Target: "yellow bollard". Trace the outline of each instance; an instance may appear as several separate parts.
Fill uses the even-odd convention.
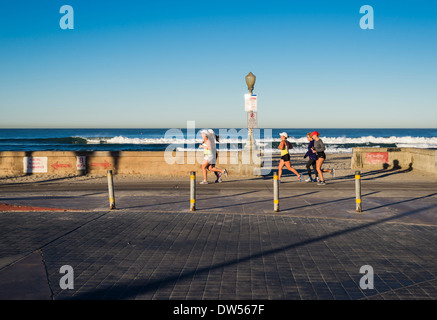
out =
[[[196,172],[194,171],[193,170],[190,174],[190,211],[195,211],[196,209],[195,203],[196,201]]]
[[[273,184],[274,198],[273,203],[274,201],[274,212],[279,212],[279,183],[278,176],[277,172],[274,172],[273,177]]]
[[[115,199],[113,181],[112,170],[108,170],[107,172],[108,184],[109,199],[110,205],[110,210],[115,209]]]
[[[357,212],[361,213],[362,211],[361,191],[361,182],[360,171],[356,171],[355,174],[355,182],[356,200],[356,212]]]

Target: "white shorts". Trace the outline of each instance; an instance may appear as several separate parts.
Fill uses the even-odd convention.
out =
[[[204,160],[208,162],[210,164],[215,164],[215,159],[213,155],[211,153],[210,155],[206,155],[204,156]]]

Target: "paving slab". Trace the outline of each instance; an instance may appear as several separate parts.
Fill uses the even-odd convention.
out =
[[[45,266],[42,258],[40,252],[34,252],[21,259],[20,259],[0,272],[0,300],[52,300],[52,294],[48,283]]]

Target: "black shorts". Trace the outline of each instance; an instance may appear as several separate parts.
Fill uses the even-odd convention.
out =
[[[320,158],[326,159],[326,155],[325,152],[321,151],[323,152],[317,152],[317,157]]]
[[[286,162],[289,161],[290,161],[290,155],[288,154],[284,154],[286,155],[281,156],[281,159]]]

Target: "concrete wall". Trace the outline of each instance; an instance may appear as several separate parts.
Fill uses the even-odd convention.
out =
[[[426,173],[435,174],[437,175],[437,150],[413,148],[354,148],[353,153],[351,167],[354,170],[364,169],[368,170],[389,169],[416,170]]]
[[[132,175],[178,177],[187,176],[190,171],[196,171],[198,175],[201,175],[202,152],[175,152],[170,153],[160,152],[138,152],[134,151],[112,152],[81,152],[39,151],[37,152],[0,152],[0,177],[11,176],[21,176],[26,174],[55,175],[63,176],[83,174],[100,175],[105,175],[108,170],[113,170],[115,174]],[[253,159],[249,159],[248,153],[234,152],[219,152],[217,167],[227,169],[230,174],[237,176],[252,176],[259,171],[259,159],[255,153]]]

